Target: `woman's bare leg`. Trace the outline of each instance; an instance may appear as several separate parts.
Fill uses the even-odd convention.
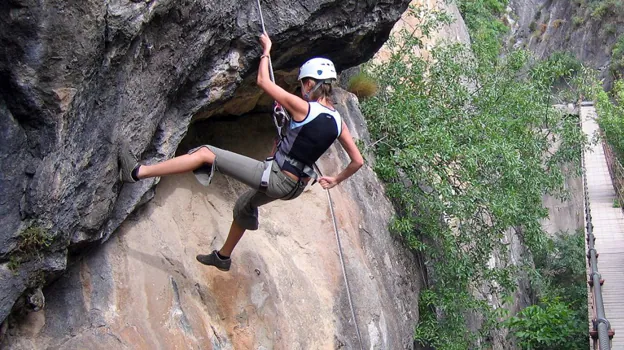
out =
[[[231,227],[227,237],[226,241],[222,247],[218,252],[223,256],[227,257],[231,256],[233,250],[242,237],[246,230],[240,226],[234,221],[232,221]]]
[[[215,154],[206,147],[201,147],[200,149],[190,154],[180,156],[152,165],[141,165],[137,172],[137,178],[142,179],[152,177],[157,177],[165,175],[169,175],[182,173],[194,170],[207,163],[209,164],[213,164],[215,159]]]

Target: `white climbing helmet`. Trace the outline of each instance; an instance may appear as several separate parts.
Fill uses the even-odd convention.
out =
[[[304,78],[312,78],[318,80],[333,80],[337,79],[336,71],[333,63],[331,60],[324,58],[317,57],[309,60],[302,65],[299,73],[298,80],[302,80]]]

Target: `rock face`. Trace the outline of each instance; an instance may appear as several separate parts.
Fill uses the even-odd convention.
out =
[[[2,348],[13,349],[61,348],[66,349],[105,348],[152,349],[356,349],[360,347],[351,315],[326,193],[319,185],[312,186],[296,200],[275,202],[260,208],[260,230],[246,233],[234,253],[232,270],[227,273],[198,264],[193,256],[219,247],[226,237],[234,201],[247,187],[218,173],[209,188],[201,187],[192,174],[164,177],[157,187],[154,199],[123,223],[117,233],[99,249],[74,266],[58,281],[45,290],[48,301],[45,311],[29,314],[21,326],[10,329]],[[403,245],[387,232],[387,223],[392,213],[392,207],[370,167],[366,164],[355,176],[331,191],[358,325],[366,349],[411,349],[414,326],[417,320],[417,303],[421,276],[416,259]],[[215,118],[193,124],[181,147],[207,143],[260,159],[270,152],[274,131],[269,116],[259,113],[234,120]],[[337,96],[338,107],[355,138],[368,143],[368,136],[354,96],[341,91]],[[346,165],[348,157],[339,145],[331,148],[318,164],[324,173],[333,174]]]
[[[605,84],[610,85],[612,77],[608,70],[611,60],[611,50],[619,36],[624,33],[624,28],[621,24],[622,19],[613,13],[611,8],[601,18],[595,18],[589,10],[579,10],[577,2],[563,0],[511,0],[510,5],[513,15],[511,22],[511,43],[516,46],[525,46],[533,52],[538,59],[543,59],[558,51],[571,53],[582,62],[588,66],[599,70],[601,78],[605,79]]]
[[[68,254],[79,253],[91,243],[106,240],[134,209],[152,197],[156,180],[143,182],[138,185],[121,187],[117,179],[116,149],[120,139],[129,141],[134,152],[145,159],[161,160],[172,156],[187,130],[190,120],[220,114],[242,114],[256,107],[260,94],[244,89],[252,83],[260,52],[257,40],[260,29],[255,1],[230,1],[196,0],[111,1],[9,0],[0,4],[0,105],[2,171],[0,177],[2,229],[0,235],[0,321],[5,319],[16,299],[27,289],[65,269]],[[369,59],[386,39],[393,24],[404,11],[409,1],[333,1],[313,0],[298,2],[275,0],[263,4],[264,16],[273,41],[274,67],[283,72],[292,71],[310,56],[323,55],[332,58],[340,70]],[[236,96],[246,103],[234,103]]]
[[[458,43],[470,45],[470,37],[465,23],[455,2],[450,2],[435,0],[412,0],[410,4],[410,8],[417,9],[421,8],[431,11],[441,11],[453,18],[453,22],[449,25],[441,27],[432,33],[430,38],[422,36],[423,48],[412,48],[417,54],[428,59],[430,49],[437,44],[442,44],[446,42]],[[399,41],[399,47],[402,40],[400,34],[401,31],[414,32],[421,20],[418,16],[418,12],[411,11],[407,11],[401,16],[401,20],[396,23],[391,33],[392,37]],[[385,44],[376,54],[373,59],[377,62],[383,62],[389,60],[392,52]],[[414,33],[418,34],[421,32],[417,31]]]

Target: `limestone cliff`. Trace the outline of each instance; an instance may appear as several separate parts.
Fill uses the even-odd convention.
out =
[[[510,16],[509,20],[511,28],[509,45],[526,47],[534,53],[538,59],[543,59],[558,51],[571,53],[582,62],[592,68],[597,69],[608,88],[613,78],[609,69],[612,57],[612,49],[615,43],[624,32],[623,17],[620,9],[611,2],[612,6],[605,6],[603,11],[595,11],[595,8],[590,6],[591,2],[583,2],[563,0],[510,0]]]
[[[45,290],[48,303],[43,311],[28,314],[20,326],[11,329],[4,345],[11,349],[61,348],[198,349],[357,349],[359,345],[348,302],[326,194],[317,184],[295,201],[272,203],[260,209],[261,230],[246,233],[234,254],[233,269],[227,273],[207,268],[194,260],[195,254],[209,251],[224,241],[231,219],[231,210],[235,197],[247,189],[243,185],[218,173],[209,188],[202,187],[191,174],[163,178],[157,187],[154,199],[131,216],[111,239],[73,267],[57,282]],[[366,349],[412,349],[413,330],[417,317],[420,273],[416,259],[386,230],[392,208],[370,168],[366,166],[332,193],[358,323]],[[209,143],[260,159],[270,151],[274,130],[268,115],[260,114],[233,119],[215,118],[193,124],[181,147]],[[343,92],[337,95],[339,109],[357,139],[370,142],[354,96]],[[332,173],[346,164],[347,156],[339,146],[332,148],[319,164],[323,172]]]
[[[0,175],[2,229],[0,235],[0,320],[4,320],[17,299],[26,290],[51,280],[66,268],[68,260],[107,240],[134,209],[152,198],[157,180],[122,187],[117,179],[116,151],[119,138],[130,141],[133,151],[145,159],[156,161],[171,157],[187,132],[190,122],[214,116],[242,115],[261,108],[268,103],[252,85],[260,51],[258,43],[259,23],[255,1],[169,1],[58,1],[11,0],[0,4],[0,115],[2,126],[0,154],[3,169]],[[408,1],[292,1],[276,0],[263,3],[267,25],[274,43],[273,56],[279,79],[284,79],[309,56],[328,55],[341,70],[360,63],[371,57],[386,39],[393,24],[405,9]],[[113,309],[104,309],[99,298],[112,298],[121,303],[128,303],[113,287],[126,288],[123,278],[111,274],[84,272],[79,275],[106,283],[108,290],[93,281],[83,281],[86,310],[101,310],[109,316],[121,312],[122,304],[111,303]],[[190,245],[184,256],[168,256],[165,261],[195,282],[177,280],[177,273],[167,280],[176,301],[192,291],[182,286],[206,283],[203,277],[188,277],[178,264],[190,264],[199,247]],[[138,247],[131,244],[119,251],[109,247],[123,240],[122,235],[83,263],[91,271],[108,266],[98,261],[110,252],[122,254]],[[206,225],[221,230],[230,217],[224,208]],[[159,250],[163,242],[149,246],[157,233],[139,225],[147,244],[141,248]],[[381,337],[374,325],[393,327],[393,322],[376,313],[369,333]],[[237,146],[245,136],[232,137],[229,130],[222,130],[221,139]],[[392,264],[392,254],[386,257],[370,255],[360,262],[375,266],[376,258]],[[174,180],[164,180],[163,192],[184,186]],[[89,313],[89,324],[100,326],[105,318]],[[134,272],[122,269],[108,272],[125,274],[136,283]],[[55,317],[71,323],[72,318],[61,313]],[[260,146],[250,145],[248,149],[236,149],[253,153]],[[62,303],[60,299],[48,298],[49,303]],[[314,255],[311,262],[326,261]],[[312,221],[306,224],[317,234]],[[285,302],[283,298],[277,298],[276,305]],[[211,305],[225,308],[220,301]],[[369,231],[374,238],[382,233]],[[239,266],[248,266],[243,257]],[[321,282],[308,280],[308,286]],[[157,263],[140,254],[147,262]],[[262,266],[260,276],[267,276]],[[154,301],[146,296],[142,302]],[[356,216],[342,214],[351,220]],[[185,308],[184,300],[177,307]],[[386,299],[394,300],[391,292]]]

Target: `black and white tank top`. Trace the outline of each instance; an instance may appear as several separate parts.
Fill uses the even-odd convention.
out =
[[[304,120],[297,122],[292,120],[289,127],[282,140],[275,155],[276,160],[281,169],[288,171],[301,177],[307,176],[288,162],[287,158],[291,158],[311,167],[332,144],[338,138],[342,131],[342,120],[340,114],[335,110],[324,106],[317,102],[310,102],[308,113]]]

